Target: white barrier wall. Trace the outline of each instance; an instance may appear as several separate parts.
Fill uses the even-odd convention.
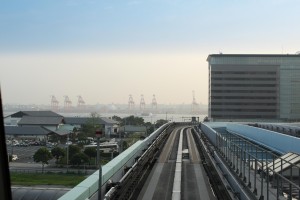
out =
[[[275,151],[279,153],[284,154],[288,152],[292,152],[300,154],[300,138],[297,138],[292,136],[286,135],[272,131],[259,128],[245,125],[230,123],[228,123],[226,127],[227,131],[232,133],[236,133],[242,136],[254,141]]]
[[[214,145],[216,145],[216,136],[217,134],[215,130],[213,130],[210,123],[201,123],[201,130],[206,136],[207,137],[209,138],[210,142]]]

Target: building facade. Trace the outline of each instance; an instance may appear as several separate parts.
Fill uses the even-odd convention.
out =
[[[209,104],[208,109],[209,119],[216,121],[238,121],[256,120],[279,121],[295,121],[300,120],[300,55],[278,55],[270,54],[266,55],[256,54],[213,54],[208,56],[207,60],[209,64]]]

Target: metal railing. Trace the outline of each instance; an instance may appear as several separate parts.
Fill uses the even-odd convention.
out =
[[[218,151],[223,157],[231,168],[233,170],[255,195],[259,195],[259,199],[265,199],[269,200],[271,192],[277,199],[283,199],[284,197],[288,199],[294,198],[299,199],[300,193],[300,167],[263,147],[247,140],[236,134],[225,132],[221,133],[217,132],[216,139],[216,147]],[[281,170],[277,173],[274,168],[276,159],[280,159],[280,164]],[[286,170],[282,169],[284,164],[288,164],[291,166]],[[271,167],[267,164],[274,162]],[[297,176],[293,176],[297,170]]]

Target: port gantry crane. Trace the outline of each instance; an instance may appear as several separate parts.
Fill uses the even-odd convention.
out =
[[[128,108],[129,110],[133,110],[134,108],[134,104],[136,103],[134,103],[132,95],[130,93],[128,103]]]
[[[77,107],[80,108],[84,107],[85,106],[85,102],[82,97],[81,95],[76,96],[78,97]]]
[[[51,109],[57,111],[59,106],[59,102],[54,95],[51,95]]]
[[[64,108],[65,110],[69,110],[72,106],[72,102],[66,94],[64,97]]]
[[[157,109],[157,103],[155,95],[153,93],[152,104],[152,109]]]
[[[141,96],[140,105],[140,110],[144,110],[146,105],[144,98],[144,97],[143,93]]]

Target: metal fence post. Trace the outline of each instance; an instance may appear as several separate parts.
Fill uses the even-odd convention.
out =
[[[255,167],[254,180],[254,190],[253,192],[256,196],[257,194],[256,181],[257,167],[257,158],[255,158]]]
[[[262,168],[260,172],[261,180],[261,192],[260,199],[258,200],[263,200],[264,198],[264,196],[263,191],[264,193],[263,186],[263,168],[264,164],[262,159]]]
[[[250,163],[250,154],[248,154],[248,187],[251,188],[251,184],[250,173],[251,168]]]
[[[267,175],[266,179],[267,183],[267,200],[269,200],[269,168],[267,165],[267,170],[266,171]]]

